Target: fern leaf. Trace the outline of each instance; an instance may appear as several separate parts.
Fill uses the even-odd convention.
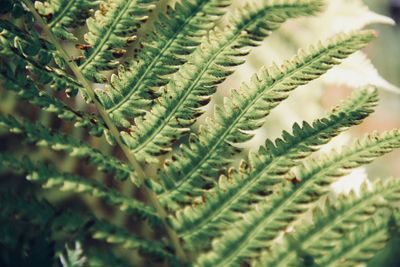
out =
[[[65,253],[61,253],[59,257],[62,265],[62,267],[83,267],[87,260],[83,252],[82,245],[78,242],[76,242],[74,248],[70,248],[67,244],[65,248]]]
[[[0,168],[10,168],[16,171],[27,173],[27,180],[41,184],[43,188],[56,188],[62,191],[66,191],[90,195],[96,198],[103,199],[108,203],[117,207],[122,211],[126,211],[141,218],[149,220],[150,223],[159,225],[161,220],[152,208],[134,199],[126,197],[116,190],[111,189],[96,181],[87,179],[74,175],[66,173],[62,173],[54,169],[51,169],[42,164],[34,164],[27,158],[19,160],[12,156],[0,154]]]
[[[115,174],[114,178],[124,181],[134,172],[129,166],[111,157],[108,157],[104,155],[99,151],[81,142],[58,133],[51,132],[46,128],[39,124],[33,124],[27,121],[21,123],[11,116],[0,115],[0,126],[8,128],[11,132],[16,133],[23,134],[27,137],[29,141],[35,143],[40,146],[46,146],[56,150],[64,151],[75,157],[82,158],[87,158],[92,165],[96,166],[101,171]]]
[[[47,18],[47,22],[49,27],[55,35],[59,38],[68,40],[72,41],[76,41],[77,39],[71,32],[69,29],[74,28],[80,27],[91,14],[91,10],[97,6],[99,1],[87,0],[48,0],[44,2],[35,1],[35,7],[41,15]]]
[[[373,191],[368,191],[365,185],[363,191],[360,197],[355,196],[354,194],[348,197],[343,197],[338,200],[336,205],[331,205],[327,202],[324,210],[316,210],[312,225],[308,225],[296,230],[294,236],[290,236],[290,240],[285,246],[279,246],[279,249],[273,248],[262,257],[260,266],[268,266],[272,267],[277,266],[297,266],[300,259],[296,251],[304,251],[315,260],[317,261],[323,257],[331,254],[335,247],[339,246],[341,242],[345,239],[344,235],[351,232],[365,222],[369,222],[379,209],[400,200],[400,183],[398,179],[390,179],[384,182],[375,182]]]
[[[249,47],[259,45],[264,38],[269,35],[272,30],[276,29],[287,19],[316,13],[321,7],[321,0],[288,1],[273,1],[258,5],[250,5],[231,19],[229,26],[215,30],[193,54],[189,61],[176,73],[166,87],[162,96],[157,104],[144,117],[135,119],[136,126],[131,129],[130,133],[122,132],[124,138],[139,160],[144,160],[148,162],[157,162],[156,156],[170,151],[173,140],[177,140],[183,134],[189,131],[189,127],[202,112],[199,108],[208,103],[211,94],[215,92],[216,86],[225,80],[233,71],[234,67],[244,63],[243,57],[249,53]]]
[[[57,55],[52,45],[38,37],[30,36],[14,25],[6,21],[0,20],[0,30],[2,30],[0,37],[1,48],[0,52],[0,56],[6,57],[11,62],[15,65],[17,75],[22,79],[23,75],[33,76],[37,82],[45,85],[49,84],[54,90],[64,90],[68,96],[74,96],[83,89],[82,86],[71,77],[67,75],[64,71],[51,65],[54,61],[58,65],[63,66],[62,60]]]
[[[377,91],[368,89],[356,91],[351,98],[343,103],[324,118],[315,121],[311,126],[305,122],[301,128],[297,123],[293,127],[293,135],[285,133],[283,138],[276,141],[276,146],[267,142],[267,149],[260,149],[259,154],[251,156],[250,164],[243,162],[240,172],[232,172],[229,178],[222,176],[219,182],[219,186],[204,195],[205,202],[201,205],[186,208],[178,212],[173,222],[175,228],[189,244],[198,244],[209,238],[218,236],[228,225],[222,222],[233,222],[240,218],[240,213],[250,210],[252,206],[264,199],[266,195],[271,194],[273,184],[281,183],[290,169],[321,146],[346,129],[359,123],[373,111],[373,107],[377,102]]]
[[[156,0],[117,0],[112,2],[102,2],[99,10],[95,12],[94,16],[87,20],[87,24],[89,32],[85,35],[85,39],[88,45],[84,49],[84,54],[85,58],[79,67],[83,74],[89,78],[93,78],[98,81],[102,81],[104,79],[98,71],[105,70],[109,70],[115,68],[119,63],[118,57],[120,57],[126,52],[125,48],[136,38],[135,34],[142,23],[148,19],[147,15],[155,6]]]
[[[131,124],[129,119],[139,115],[143,115],[143,108],[148,106],[149,100],[144,99],[154,98],[154,95],[159,94],[154,89],[168,84],[168,75],[176,72],[180,66],[186,62],[186,57],[193,52],[209,29],[214,26],[214,22],[223,14],[225,9],[231,2],[231,0],[185,0],[181,2],[177,2],[174,9],[169,8],[165,16],[162,12],[159,16],[159,22],[156,22],[155,29],[143,43],[143,48],[138,55],[138,59],[131,61],[127,70],[121,65],[118,74],[111,77],[111,85],[106,85],[105,89],[96,92],[103,105],[114,121],[120,126],[129,127]]]
[[[171,262],[177,263],[176,258],[165,249],[163,244],[155,241],[145,240],[133,234],[122,228],[118,227],[92,216],[87,216],[69,211],[64,211],[55,210],[48,202],[38,201],[38,200],[21,196],[13,197],[8,194],[0,194],[1,203],[0,214],[5,218],[13,216],[24,219],[33,224],[42,225],[49,224],[54,229],[71,234],[75,234],[80,231],[94,239],[100,240],[112,244],[117,244],[127,249],[138,249],[151,255],[163,259],[167,259]]]
[[[371,259],[385,246],[389,238],[389,225],[388,220],[378,219],[378,222],[371,222],[376,224],[374,225],[369,224],[362,229],[358,229],[350,234],[343,242],[340,247],[333,251],[329,258],[322,260],[317,263],[321,266],[331,267],[336,266],[350,267],[351,266],[358,266],[362,264],[366,264]]]
[[[357,142],[351,147],[340,153],[331,153],[326,159],[315,162],[308,167],[300,170],[298,176],[293,178],[300,180],[299,184],[293,184],[289,183],[281,186],[279,191],[267,201],[260,203],[252,210],[243,215],[243,219],[235,224],[235,226],[222,233],[222,237],[216,239],[213,243],[213,251],[204,254],[199,258],[198,263],[201,266],[236,266],[245,259],[251,260],[259,256],[262,249],[268,248],[272,240],[278,236],[280,230],[284,230],[289,224],[295,220],[323,195],[329,191],[329,185],[339,177],[345,175],[351,169],[370,162],[375,158],[391,151],[395,148],[400,147],[400,131],[387,132],[389,133],[368,135],[365,139]]]
[[[167,191],[159,196],[161,201],[166,203],[172,200],[184,201],[186,195],[195,195],[196,188],[200,189],[206,185],[213,182],[213,177],[217,176],[221,167],[229,163],[232,157],[239,149],[231,144],[244,142],[250,139],[253,135],[244,131],[254,130],[262,126],[264,117],[284,99],[288,97],[290,91],[320,76],[330,68],[339,63],[339,59],[344,58],[365,45],[372,37],[374,33],[366,31],[347,35],[340,35],[330,40],[326,46],[320,46],[311,48],[309,53],[301,52],[293,59],[280,68],[274,66],[268,69],[263,69],[259,75],[254,76],[250,85],[243,85],[238,91],[233,91],[231,100],[226,99],[224,108],[215,108],[215,120],[209,120],[206,127],[201,130],[199,138],[182,149],[175,162],[170,162],[165,171],[160,174],[162,181],[166,181]]]
[[[10,69],[0,66],[0,74],[4,79],[3,87],[8,90],[16,92],[20,98],[27,101],[43,110],[47,112],[53,113],[59,118],[63,120],[75,122],[74,127],[85,127],[89,129],[90,134],[98,137],[104,134],[106,135],[108,141],[113,145],[113,139],[110,135],[108,130],[102,121],[98,121],[98,119],[88,114],[78,111],[76,111],[71,108],[58,99],[39,89],[30,78],[22,77],[18,74],[18,69],[14,71]]]

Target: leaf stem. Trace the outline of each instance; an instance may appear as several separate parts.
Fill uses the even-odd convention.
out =
[[[139,188],[146,198],[150,205],[154,207],[161,218],[168,236],[175,248],[177,257],[183,261],[185,261],[186,257],[183,249],[180,243],[180,241],[176,233],[169,225],[166,220],[167,214],[165,210],[159,202],[155,193],[148,189],[144,182],[148,176],[134,155],[124,143],[118,130],[105,110],[97,98],[90,84],[81,72],[78,66],[70,58],[65,50],[53,34],[48,26],[37,12],[34,6],[30,0],[22,0],[29,9],[44,32],[56,48],[66,62],[68,66],[85,89],[85,92],[93,103],[109,129],[112,135],[130,163],[132,165],[141,185]]]

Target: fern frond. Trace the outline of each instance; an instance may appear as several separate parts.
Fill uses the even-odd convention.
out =
[[[136,125],[131,129],[130,133],[122,132],[125,141],[133,151],[139,160],[144,160],[148,162],[157,162],[156,156],[170,151],[173,141],[179,139],[181,135],[188,132],[190,126],[202,112],[199,108],[209,102],[210,96],[215,92],[217,85],[224,81],[233,71],[235,67],[243,63],[244,56],[248,54],[250,47],[259,45],[263,39],[269,35],[271,31],[277,29],[286,19],[317,13],[321,8],[321,0],[309,0],[295,1],[287,0],[285,1],[271,1],[258,5],[250,5],[232,17],[229,26],[215,30],[204,41],[192,55],[188,62],[174,76],[164,90],[163,95],[158,99],[159,103],[154,106],[151,111],[143,117],[135,120]]]
[[[76,41],[78,39],[70,31],[71,28],[75,28],[82,25],[85,21],[91,14],[91,10],[98,5],[99,1],[93,0],[48,0],[43,2],[39,1],[35,1],[35,8],[38,10],[39,14],[47,18],[47,22],[49,27],[55,35],[59,38],[72,41]]]
[[[313,224],[304,226],[294,231],[294,235],[289,235],[290,239],[286,245],[279,246],[279,249],[272,247],[271,251],[265,253],[261,261],[260,266],[283,266],[281,267],[297,266],[301,259],[297,252],[304,251],[316,261],[320,260],[324,256],[330,255],[335,248],[345,239],[345,235],[351,232],[360,225],[371,220],[378,210],[400,200],[400,181],[397,179],[390,179],[386,181],[379,181],[374,183],[373,190],[369,192],[365,183],[360,197],[353,194],[348,197],[345,196],[337,200],[335,205],[327,203],[322,210],[317,208],[314,213]]]
[[[41,184],[43,188],[56,188],[62,191],[66,191],[83,194],[87,194],[97,198],[102,199],[111,205],[118,207],[121,211],[125,211],[144,219],[155,225],[160,225],[161,221],[160,219],[152,207],[146,205],[134,199],[125,196],[116,190],[107,187],[98,181],[86,179],[75,175],[60,172],[54,169],[52,169],[42,164],[33,164],[27,157],[21,160],[9,155],[0,154],[0,168],[7,168],[17,172],[26,173],[29,181]]]
[[[150,101],[149,98],[153,98],[159,93],[154,90],[167,84],[169,80],[167,76],[177,71],[179,67],[187,61],[186,57],[193,52],[200,43],[204,35],[214,26],[214,22],[224,14],[225,9],[231,2],[231,0],[185,0],[176,3],[174,9],[171,8],[167,9],[167,14],[160,13],[159,20],[155,24],[155,30],[150,33],[150,37],[143,41],[143,48],[138,55],[138,58],[130,62],[128,69],[126,69],[121,65],[117,75],[112,76],[110,85],[106,85],[105,89],[97,90],[96,93],[110,116],[117,125],[128,128],[131,124],[130,119],[135,117],[144,113],[144,107],[148,106]]]
[[[114,144],[113,139],[110,135],[108,130],[102,121],[99,121],[98,118],[80,111],[75,111],[60,100],[39,89],[31,79],[24,77],[26,76],[21,77],[18,68],[14,71],[0,65],[0,74],[4,79],[3,87],[8,90],[16,92],[16,93],[20,98],[29,102],[33,105],[38,107],[44,111],[54,113],[58,118],[66,121],[73,122],[75,127],[85,127],[89,129],[89,134],[99,137],[105,134],[110,144]]]
[[[109,70],[115,68],[119,63],[118,58],[125,54],[125,49],[130,43],[136,39],[136,32],[143,22],[147,20],[148,14],[155,6],[156,0],[116,0],[114,1],[101,2],[100,9],[95,12],[94,16],[87,20],[88,32],[84,38],[88,45],[84,45],[84,54],[85,58],[79,67],[83,74],[89,78],[93,78],[97,81],[102,81],[104,78],[99,71],[104,70]]]
[[[278,191],[267,201],[260,203],[250,211],[244,214],[242,220],[236,223],[233,227],[222,233],[221,237],[214,240],[212,251],[199,257],[198,264],[202,266],[236,266],[247,259],[251,261],[260,256],[260,250],[268,248],[272,240],[279,236],[279,231],[284,229],[302,214],[323,195],[329,192],[329,185],[342,176],[349,172],[349,170],[370,162],[375,158],[391,151],[395,148],[400,147],[400,131],[396,130],[382,134],[371,134],[361,141],[357,141],[354,145],[340,153],[332,153],[323,160],[320,159],[309,166],[304,168],[299,171],[297,177],[292,178],[301,181],[297,184],[290,183],[282,185]]]
[[[63,61],[59,58],[52,45],[46,41],[34,36],[30,36],[14,25],[7,21],[0,20],[0,41],[1,47],[0,52],[0,56],[6,57],[12,64],[4,66],[10,68],[13,64],[15,67],[17,76],[22,80],[24,75],[30,75],[38,83],[45,85],[49,84],[50,87],[58,91],[62,90],[66,92],[68,96],[75,96],[78,92],[83,90],[82,86],[61,69],[51,65],[53,62],[63,67]]]
[[[29,142],[33,142],[40,146],[46,146],[58,151],[66,151],[69,155],[80,158],[87,158],[90,164],[94,165],[101,171],[115,174],[113,178],[124,181],[130,176],[134,174],[132,169],[124,163],[117,160],[112,157],[106,156],[99,151],[83,143],[59,133],[51,132],[46,128],[38,123],[34,124],[27,121],[21,123],[11,116],[0,115],[0,126],[8,128],[11,132],[25,135]]]
[[[331,256],[316,263],[321,266],[331,267],[338,266],[349,267],[354,266],[358,266],[362,264],[366,264],[371,259],[385,246],[390,237],[389,234],[390,225],[388,221],[382,218],[377,220],[377,222],[372,221],[371,223],[353,232],[347,237],[343,241],[339,248],[331,251]]]
[[[67,245],[65,247],[65,252],[61,253],[60,253],[59,257],[62,267],[83,267],[86,262],[87,258],[85,256],[83,252],[82,246],[79,242],[75,242],[75,247],[71,248]]]
[[[377,92],[368,88],[354,92],[352,97],[343,103],[324,118],[314,121],[312,126],[304,122],[303,126],[293,125],[293,135],[284,132],[282,139],[276,140],[275,145],[268,140],[265,148],[261,148],[258,154],[252,154],[250,163],[243,162],[239,172],[231,171],[229,178],[221,176],[218,187],[204,194],[204,203],[191,207],[187,207],[175,214],[176,218],[171,219],[175,228],[189,244],[195,245],[211,237],[215,237],[230,226],[224,222],[233,222],[241,217],[240,213],[250,210],[252,206],[265,199],[265,197],[273,192],[272,186],[283,182],[286,173],[301,161],[340,133],[352,126],[358,124],[371,113],[377,102]]]
[[[194,139],[189,145],[182,147],[174,162],[169,162],[164,172],[160,173],[161,180],[165,182],[166,192],[160,195],[160,200],[165,203],[173,201],[185,201],[188,195],[195,195],[201,193],[204,185],[213,183],[221,168],[229,163],[233,155],[239,150],[232,144],[244,142],[250,139],[253,135],[244,131],[255,130],[262,126],[263,120],[275,106],[288,97],[289,93],[297,87],[317,78],[344,58],[364,46],[373,36],[372,32],[367,31],[345,35],[339,35],[330,40],[326,46],[311,47],[309,53],[301,52],[296,57],[279,68],[275,66],[261,71],[259,75],[254,76],[250,85],[243,85],[239,90],[233,91],[231,98],[225,100],[224,108],[216,107],[214,120],[208,120],[206,127],[202,128],[198,139]]]
[[[8,194],[0,194],[0,198],[2,205],[0,209],[0,215],[7,218],[13,216],[24,219],[33,224],[42,225],[47,224],[56,230],[71,234],[76,234],[81,232],[85,235],[89,235],[91,238],[103,241],[112,244],[117,244],[127,249],[138,249],[155,257],[168,260],[175,263],[177,262],[176,258],[170,253],[166,249],[163,244],[155,241],[145,240],[131,233],[124,229],[113,225],[105,221],[100,220],[93,216],[88,216],[70,211],[60,211],[55,209],[47,202],[39,201],[36,199],[28,198],[21,196],[13,197]]]

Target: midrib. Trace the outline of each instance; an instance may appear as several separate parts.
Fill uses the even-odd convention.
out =
[[[80,70],[82,71],[91,63],[94,58],[102,49],[104,45],[105,45],[113,31],[115,27],[119,22],[120,20],[129,8],[133,0],[127,0],[124,6],[124,7],[118,15],[113,21],[109,28],[108,29],[105,36],[102,39],[99,45],[97,45],[95,49],[87,59],[80,67],[79,65]]]
[[[125,97],[118,102],[118,104],[109,109],[106,110],[111,113],[112,113],[123,105],[136,91],[143,81],[147,78],[148,73],[152,70],[152,68],[170,47],[172,43],[176,40],[182,29],[187,26],[202,8],[203,6],[207,4],[208,3],[203,3],[196,9],[194,11],[191,15],[177,30],[167,43],[152,61],[146,69],[144,73],[140,78],[138,81]]]

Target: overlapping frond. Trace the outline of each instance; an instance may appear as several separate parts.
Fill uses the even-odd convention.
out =
[[[37,123],[35,124],[25,121],[21,123],[11,116],[0,115],[0,126],[6,127],[12,132],[18,134],[22,134],[26,136],[29,142],[33,142],[40,146],[46,146],[58,151],[65,151],[71,156],[81,158],[86,158],[90,164],[94,165],[101,171],[114,174],[113,178],[124,181],[133,174],[133,169],[122,162],[112,157],[104,155],[99,151],[84,143],[56,132],[51,132],[45,127]],[[131,180],[134,180],[133,175]]]
[[[320,266],[332,267],[337,266],[349,267],[354,266],[358,266],[362,264],[366,264],[371,259],[385,246],[390,236],[390,226],[389,221],[381,218],[353,232],[345,239],[342,242],[336,250],[332,252],[330,256],[324,259],[319,262]]]
[[[10,155],[0,154],[0,168],[6,168],[11,169],[17,172],[21,172],[27,175],[27,180],[41,184],[43,188],[55,188],[60,190],[83,194],[87,194],[97,198],[105,200],[108,203],[117,207],[121,210],[131,213],[143,219],[148,219],[151,224],[160,224],[161,220],[153,209],[153,208],[142,203],[134,199],[125,196],[116,190],[105,186],[101,183],[97,181],[83,178],[73,174],[63,173],[39,163],[35,164],[27,158],[20,160]]]
[[[4,79],[3,87],[8,90],[16,92],[20,98],[29,102],[33,105],[38,107],[44,111],[54,113],[59,118],[66,121],[74,122],[74,127],[84,127],[89,129],[89,133],[95,136],[100,136],[104,134],[106,135],[107,139],[112,145],[113,139],[109,134],[108,130],[102,121],[99,121],[97,117],[85,113],[80,111],[75,111],[60,100],[52,96],[45,91],[41,90],[34,84],[32,80],[28,78],[26,79],[23,74],[21,78],[21,72],[17,69],[13,70],[0,66],[0,74]]]
[[[204,185],[215,183],[215,178],[223,166],[230,162],[232,156],[239,150],[232,144],[244,142],[250,139],[253,135],[245,132],[261,127],[264,119],[274,107],[287,98],[290,92],[299,86],[317,78],[350,54],[364,46],[373,36],[372,32],[367,31],[345,35],[340,35],[330,40],[326,46],[312,47],[308,53],[302,52],[292,60],[280,67],[274,66],[268,69],[263,69],[259,75],[255,75],[249,85],[243,85],[239,90],[233,91],[231,98],[225,100],[224,108],[216,107],[214,120],[208,120],[207,125],[200,130],[199,138],[194,138],[190,144],[182,147],[174,162],[167,162],[168,166],[160,175],[161,179],[165,184],[166,192],[161,194],[160,198],[162,202],[183,201],[189,196],[197,195],[202,193]]]
[[[377,92],[369,89],[356,91],[352,97],[343,103],[324,118],[317,120],[310,125],[304,122],[303,126],[293,125],[293,134],[284,133],[282,139],[275,140],[275,144],[267,140],[266,148],[260,148],[259,153],[250,155],[250,163],[243,162],[240,170],[230,172],[229,178],[224,176],[220,177],[218,186],[204,195],[204,203],[187,207],[179,211],[172,220],[174,227],[191,246],[202,243],[207,243],[208,238],[217,237],[230,226],[225,222],[234,222],[241,218],[241,214],[249,210],[260,201],[264,201],[267,196],[273,193],[273,186],[285,182],[284,178],[291,168],[297,165],[305,158],[343,131],[360,122],[373,111],[373,107],[377,101]]]
[[[125,54],[125,49],[130,43],[136,39],[136,33],[142,23],[148,19],[148,14],[155,6],[156,0],[117,0],[101,2],[100,9],[95,12],[94,16],[87,20],[88,32],[84,37],[87,44],[82,46],[84,53],[84,58],[79,66],[80,69],[85,76],[89,78],[93,78],[98,81],[102,81],[103,77],[99,71],[112,69],[118,66],[119,62],[118,58]]]
[[[158,103],[154,105],[150,112],[143,117],[135,120],[136,125],[131,129],[129,133],[123,132],[123,136],[126,142],[137,156],[139,160],[144,160],[148,162],[157,162],[156,156],[170,151],[173,141],[179,139],[181,135],[189,131],[188,127],[194,123],[196,119],[203,112],[199,108],[208,103],[218,84],[222,82],[233,72],[234,68],[244,62],[244,58],[249,52],[250,47],[259,45],[263,39],[276,29],[285,21],[290,18],[313,14],[321,9],[322,2],[318,0],[309,0],[295,1],[288,0],[284,1],[269,1],[259,4],[250,5],[235,14],[230,20],[228,26],[216,29],[207,36],[201,45],[192,55],[188,61],[172,78],[170,82],[164,89],[163,95],[158,99]]]
[[[316,207],[313,218],[313,224],[307,224],[294,231],[294,234],[289,235],[287,242],[283,245],[271,248],[271,251],[267,251],[260,262],[258,266],[283,266],[281,267],[297,266],[303,254],[310,256],[317,262],[331,254],[334,249],[341,244],[342,240],[346,239],[345,236],[364,223],[369,224],[373,217],[386,217],[376,213],[383,207],[392,205],[400,200],[400,180],[396,179],[389,179],[385,181],[374,182],[373,191],[368,190],[367,184],[363,184],[361,196],[356,196],[354,193],[349,196],[344,196],[336,200],[334,205],[327,202],[322,209]]]
[[[0,20],[0,56],[4,57],[9,62],[14,64],[3,64],[3,68],[9,68],[11,73],[11,66],[15,65],[15,70],[18,77],[22,83],[24,75],[34,77],[33,80],[42,85],[48,85],[52,88],[58,91],[62,90],[66,92],[68,96],[74,96],[84,88],[74,79],[65,73],[65,71],[57,67],[57,65],[63,68],[65,64],[59,57],[51,44],[37,36],[27,34],[13,24],[7,21]]]
[[[329,185],[354,168],[370,162],[375,158],[391,151],[395,148],[400,147],[400,133],[397,129],[388,133],[368,135],[365,139],[357,141],[354,145],[340,153],[330,153],[325,159],[321,158],[298,171],[296,176],[287,176],[291,182],[294,178],[294,183],[290,182],[281,185],[279,189],[275,191],[273,196],[267,201],[258,203],[251,211],[244,214],[242,220],[236,223],[226,231],[222,233],[221,237],[214,240],[212,251],[201,255],[198,260],[198,266],[237,266],[244,261],[251,261],[260,256],[262,250],[267,248],[271,245],[271,241],[278,237],[280,231],[285,229],[292,222],[298,219],[300,215],[307,211],[321,196],[329,192]]]
[[[96,8],[99,2],[98,0],[47,0],[43,2],[39,1],[35,1],[35,7],[41,15],[47,18],[47,22],[49,27],[55,35],[60,38],[73,41],[77,40],[73,33],[69,30],[75,28],[84,24],[86,20],[91,14],[92,9]]]
[[[12,216],[16,216],[29,222],[36,225],[45,225],[46,223],[54,229],[71,234],[76,234],[80,232],[85,236],[89,236],[94,239],[101,240],[111,244],[117,244],[127,249],[138,249],[153,256],[163,259],[167,259],[176,264],[177,259],[165,248],[163,244],[155,241],[147,240],[143,239],[132,233],[97,218],[92,215],[85,215],[68,211],[59,211],[52,207],[48,202],[40,201],[34,198],[29,198],[22,196],[14,197],[9,194],[1,194],[0,198],[2,205],[0,213],[3,217]]]
[[[199,129],[196,134],[187,135],[220,84],[242,64],[249,52],[288,19],[313,15],[322,10],[324,0],[271,0],[250,2],[235,12],[225,21],[218,22],[233,0],[177,0],[143,28],[143,38],[133,52],[127,53],[128,46],[137,39],[137,32],[156,7],[157,0],[7,0],[0,3],[0,86],[14,101],[14,92],[24,100],[67,121],[89,128],[91,134],[97,136],[104,134],[111,145],[115,141],[133,167],[93,147],[102,147],[103,143],[93,145],[27,120],[19,121],[19,102],[6,108],[13,116],[0,115],[0,125],[31,143],[64,152],[63,156],[85,159],[76,166],[84,168],[79,173],[96,171],[85,166],[86,162],[120,181],[112,181],[115,186],[57,169],[58,164],[46,155],[47,164],[13,156],[9,151],[0,153],[0,176],[14,172],[45,189],[68,192],[68,196],[79,196],[77,204],[86,203],[86,197],[106,205],[116,216],[107,216],[110,222],[97,218],[95,214],[82,214],[54,208],[48,203],[0,192],[0,224],[4,235],[0,237],[0,247],[7,238],[12,248],[24,247],[31,238],[43,241],[44,253],[37,253],[27,244],[29,252],[46,259],[46,263],[63,259],[62,265],[116,266],[120,264],[113,255],[114,244],[121,246],[114,251],[119,255],[127,254],[133,262],[159,263],[170,266],[297,266],[301,265],[332,266],[351,266],[366,262],[389,238],[388,230],[400,229],[388,223],[390,215],[399,220],[397,206],[400,201],[400,181],[375,182],[373,191],[365,184],[359,197],[354,193],[321,203],[322,209],[315,206],[321,198],[330,192],[331,184],[350,171],[400,146],[400,130],[377,134],[371,134],[338,152],[334,151],[323,155],[310,155],[337,135],[365,119],[372,111],[377,102],[377,91],[371,87],[362,88],[325,116],[311,123],[294,124],[292,133],[284,131],[279,139],[270,141],[235,167],[241,144],[251,139],[254,131],[263,125],[265,117],[297,88],[319,77],[343,59],[366,45],[376,34],[372,31],[360,31],[337,35],[327,41],[303,50],[279,67],[262,68],[250,81],[232,92]],[[81,111],[67,105],[51,89],[65,92],[69,98],[81,92],[87,103]],[[137,194],[144,202],[130,196],[130,188],[123,183],[129,177],[140,184]],[[84,244],[84,249],[65,246],[72,241]],[[75,58],[71,53],[71,44],[83,54]],[[313,221],[304,223],[305,214],[313,212]],[[101,246],[112,251],[103,258]],[[63,122],[45,114],[55,124]],[[35,186],[35,193],[47,192]],[[176,154],[160,157],[175,149]],[[73,106],[84,105],[79,98]],[[76,43],[83,34],[85,43]],[[138,225],[129,225],[133,216]],[[133,233],[140,230],[146,238]],[[90,138],[91,143],[105,140]],[[98,114],[89,113],[95,106]],[[100,82],[100,89],[92,90]]]
[[[175,3],[175,9],[169,8],[166,14],[160,13],[159,20],[155,22],[155,29],[142,43],[143,48],[138,55],[137,59],[131,60],[127,70],[121,65],[117,75],[113,75],[111,79],[111,83],[101,90],[97,90],[97,95],[115,123],[120,126],[129,127],[133,118],[139,115],[143,115],[145,108],[149,106],[151,99],[156,97],[160,93],[155,90],[167,84],[169,80],[167,76],[176,72],[181,65],[185,63],[189,54],[191,54],[200,43],[204,35],[214,26],[214,22],[224,14],[225,9],[231,2],[231,0],[183,0],[185,1]]]

